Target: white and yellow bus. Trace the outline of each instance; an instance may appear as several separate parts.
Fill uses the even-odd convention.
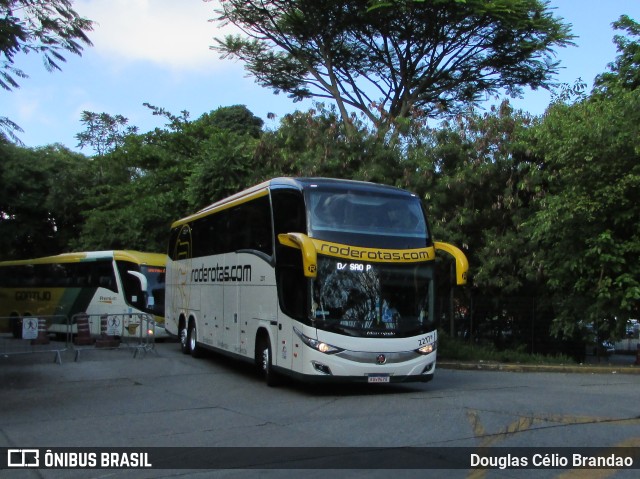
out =
[[[90,315],[147,313],[153,316],[157,327],[156,335],[164,336],[164,307],[166,255],[133,251],[96,251],[63,254],[33,259],[0,262],[0,317],[16,319],[9,323],[3,321],[3,327],[13,329],[14,336],[19,337],[21,331],[20,318],[27,316],[57,316],[71,319],[75,314],[84,313]]]
[[[433,378],[436,364],[437,334],[434,315],[435,298],[434,275],[436,250],[441,249],[455,256],[458,284],[465,284],[468,265],[465,255],[456,247],[432,240],[420,199],[412,193],[392,187],[363,182],[315,178],[275,178],[216,203],[172,225],[168,250],[165,324],[168,333],[179,336],[183,352],[197,356],[204,348],[254,362],[270,386],[282,374],[305,380],[342,380],[381,383],[404,381],[427,381]]]

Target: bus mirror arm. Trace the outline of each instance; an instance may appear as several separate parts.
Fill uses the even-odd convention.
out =
[[[296,248],[301,250],[303,263],[304,276],[310,278],[315,278],[317,275],[317,252],[314,243],[306,234],[300,233],[286,233],[278,235],[278,240],[282,245]]]
[[[136,271],[132,271],[128,270],[127,273],[135,277],[139,280],[142,292],[146,292],[147,290],[148,285],[147,281],[147,278],[141,273]]]
[[[463,285],[467,283],[468,261],[464,253],[458,248],[450,244],[441,242],[434,242],[434,246],[437,251],[443,251],[454,257],[456,269],[456,281],[457,285]]]

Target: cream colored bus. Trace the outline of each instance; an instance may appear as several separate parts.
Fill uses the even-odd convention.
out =
[[[166,330],[180,338],[183,352],[196,356],[205,348],[255,363],[270,385],[282,374],[305,380],[383,383],[402,381],[427,381],[433,378],[436,365],[437,334],[435,320],[435,251],[444,250],[456,258],[458,284],[464,284],[468,265],[465,255],[456,247],[432,240],[420,199],[412,193],[392,187],[363,182],[315,178],[277,178],[261,184],[216,203],[172,225],[168,250],[166,304]]]

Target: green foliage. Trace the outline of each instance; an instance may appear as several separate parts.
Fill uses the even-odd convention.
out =
[[[83,195],[87,173],[86,164],[83,157],[59,145],[36,149],[21,148],[14,145],[0,142],[0,176],[2,187],[0,191],[0,258],[5,259],[15,259],[46,255],[65,251],[71,241],[81,229],[82,219],[77,208],[77,202]]]
[[[262,122],[243,106],[223,107],[190,122],[188,112],[175,115],[161,108],[147,105],[156,115],[166,116],[169,130],[159,129],[144,135],[126,134],[118,138],[118,147],[93,158],[93,176],[89,190],[81,205],[85,220],[82,232],[72,244],[75,249],[104,249],[129,248],[163,252],[166,248],[166,235],[173,221],[256,182],[260,174],[253,160]]]
[[[81,122],[87,130],[78,134],[74,137],[79,141],[78,145],[81,149],[88,145],[93,148],[97,155],[101,156],[123,144],[127,136],[137,133],[137,127],[131,126],[127,126],[129,120],[121,115],[117,115],[113,116],[106,113],[96,113],[88,111],[83,111],[81,115]]]
[[[260,164],[254,161],[254,152],[258,141],[249,135],[240,135],[230,130],[216,130],[207,140],[201,143],[194,167],[188,179],[187,186],[187,196],[190,207],[195,211],[259,182],[263,179],[260,174]]]
[[[164,251],[166,247],[166,234],[172,221],[185,214],[188,209],[184,195],[186,178],[191,164],[170,147],[174,142],[179,150],[181,145],[175,140],[176,134],[158,131],[145,135],[128,136],[121,147],[105,155],[92,158],[93,173],[87,193],[80,205],[85,219],[82,232],[71,245],[77,250],[110,249],[122,248],[152,251]]]
[[[168,207],[177,197],[170,192],[161,192],[150,195],[145,190],[145,197],[130,191],[125,187],[111,189],[111,193],[115,195],[121,194],[120,200],[107,202],[85,218],[81,236],[70,243],[73,250],[133,249],[156,252],[164,252],[166,248],[166,237],[171,221],[178,216],[170,216],[174,208]],[[153,184],[152,179],[141,182],[139,191],[143,191],[143,184]]]
[[[544,321],[541,317],[545,304],[544,292],[538,283],[537,249],[523,229],[525,223],[535,211],[535,198],[544,194],[544,187],[532,172],[539,168],[539,162],[529,147],[529,130],[540,121],[522,112],[513,110],[507,101],[483,114],[472,111],[440,125],[438,129],[423,129],[421,135],[414,134],[407,151],[408,162],[414,165],[415,174],[410,175],[409,188],[423,196],[435,239],[452,243],[461,247],[469,259],[471,288],[456,291],[454,309],[473,309],[473,325],[469,324],[469,315],[458,319],[457,329],[473,329],[472,335],[484,334],[498,342],[505,342],[499,332],[509,330],[512,337],[530,338],[532,334],[532,314],[537,314],[536,329],[544,329]],[[444,294],[450,287],[446,266],[439,276],[446,279],[439,286]]]
[[[257,117],[244,105],[236,105],[228,107],[221,107],[208,114],[204,114],[197,123],[201,124],[205,123],[210,125],[219,130],[227,131],[239,135],[247,135],[253,138],[258,138],[262,135],[263,120]]]
[[[535,167],[535,158],[531,157],[527,148],[525,134],[535,120],[520,111],[515,113],[506,102],[484,115],[473,112],[460,116],[453,122],[446,122],[411,150],[418,172],[414,189],[424,196],[435,235],[461,245],[466,249],[473,265],[474,285],[508,294],[519,290],[526,282],[526,239],[521,233],[522,222],[529,216],[532,198],[538,193],[537,186],[529,176],[529,171]]]
[[[640,90],[619,91],[612,97],[594,96],[588,100],[569,106],[558,104],[549,109],[542,124],[535,131],[535,145],[539,155],[544,158],[544,166],[537,174],[547,185],[548,194],[536,200],[540,210],[529,223],[531,236],[540,247],[540,266],[554,296],[557,313],[556,330],[571,334],[580,322],[588,323],[619,318],[618,324],[612,324],[612,335],[620,335],[630,313],[637,311],[640,294],[640,271],[637,259],[640,252],[640,215],[637,205],[637,193],[640,189],[640,130]]]
[[[619,54],[615,61],[609,64],[610,71],[600,75],[594,80],[596,91],[604,93],[613,88],[621,88],[627,90],[636,90],[640,85],[640,43],[637,42],[640,35],[640,25],[629,17],[623,14],[613,25],[616,30],[622,30],[627,32],[627,35],[615,35],[614,40]]]
[[[63,55],[64,51],[80,55],[84,45],[92,45],[85,32],[93,31],[93,22],[78,15],[73,9],[71,0],[0,0],[0,88],[10,91],[19,87],[18,78],[25,79],[29,76],[15,65],[16,55],[33,53],[41,55],[46,70],[60,70],[60,63],[66,61]],[[21,131],[19,127],[6,117],[0,117],[0,132],[5,131],[13,141],[18,141],[14,131]]]
[[[81,44],[92,45],[85,32],[93,30],[93,22],[78,15],[72,8],[72,2],[68,0],[1,0],[0,5],[0,86],[6,90],[11,90],[19,87],[15,77],[26,78],[26,74],[14,66],[16,54],[34,53],[42,55],[45,67],[50,71],[55,69],[60,70],[59,63],[65,61],[61,51],[65,50],[74,54],[80,55],[83,49]]]
[[[305,112],[295,112],[284,117],[277,131],[266,134],[263,138],[260,154],[264,162],[275,175],[310,176],[319,176],[349,178],[393,184],[399,176],[401,160],[398,149],[381,143],[375,134],[367,130],[364,125],[352,117],[350,132],[345,127],[334,108],[327,109],[323,104],[315,104],[316,108]]]

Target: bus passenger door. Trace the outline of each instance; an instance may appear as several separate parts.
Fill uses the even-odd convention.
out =
[[[223,310],[224,299],[223,288],[213,280],[211,284],[207,284],[202,287],[201,291],[202,323],[203,323],[201,335],[202,342],[217,347],[221,347],[224,342],[224,329],[223,322],[224,308]]]
[[[257,331],[261,328],[266,328],[272,341],[273,350],[272,355],[274,364],[285,366],[282,362],[283,346],[285,347],[284,356],[290,359],[290,348],[288,340],[283,345],[281,336],[284,332],[284,325],[281,330],[278,320],[278,301],[273,267],[265,262],[255,262],[253,255],[239,254],[239,263],[246,265],[244,269],[242,286],[239,290],[239,351],[242,356],[252,357],[255,351]],[[247,265],[251,265],[251,269],[247,269]]]

